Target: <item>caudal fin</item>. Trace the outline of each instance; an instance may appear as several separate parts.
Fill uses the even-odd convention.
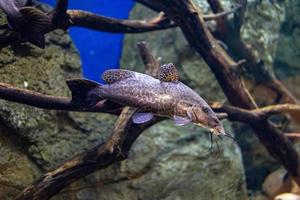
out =
[[[22,15],[23,15],[26,25],[25,23],[23,27],[20,31],[20,34],[28,40],[33,44],[41,48],[45,48],[45,39],[44,35],[51,24],[50,20],[47,15],[38,9],[33,7],[23,7],[19,10]]]
[[[102,100],[97,94],[96,96],[97,90],[97,88],[101,85],[93,81],[85,79],[71,79],[66,81],[67,84],[72,93],[72,103],[79,105],[88,106],[93,107],[91,106],[95,106],[98,102]]]

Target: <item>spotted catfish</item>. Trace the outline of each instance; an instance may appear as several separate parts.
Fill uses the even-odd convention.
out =
[[[46,30],[51,25],[50,20],[47,15],[35,7],[27,6],[28,0],[0,0],[0,10],[4,11],[7,17],[8,25],[12,30],[19,32],[22,38],[27,40],[33,44],[43,49],[45,45],[44,33],[45,35]]]
[[[172,118],[177,126],[184,125],[192,123],[207,128],[216,135],[226,135],[223,127],[216,115],[207,103],[194,91],[183,83],[179,81],[179,76],[177,71],[173,64],[169,63],[160,67],[158,79],[148,75],[132,71],[120,69],[113,69],[105,71],[102,77],[107,84],[105,85],[98,85],[90,81],[84,80],[72,80],[67,82],[74,94],[83,94],[78,92],[78,88],[83,88],[82,85],[91,85],[88,96],[97,96],[102,99],[106,99],[113,102],[127,106],[139,108],[140,112],[136,113],[133,117],[133,122],[137,124],[142,124],[152,119],[154,115],[157,115]]]

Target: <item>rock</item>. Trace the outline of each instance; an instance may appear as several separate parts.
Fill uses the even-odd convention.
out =
[[[208,134],[203,132],[202,128],[192,126],[180,127],[175,127],[171,121],[167,120],[149,129],[142,134],[134,145],[128,159],[114,167],[114,173],[112,168],[97,173],[90,181],[91,187],[81,189],[78,195],[78,199],[92,199],[97,196],[99,199],[108,200],[112,199],[117,200],[125,199],[132,200],[144,199],[142,200],[159,199],[187,199],[191,200],[208,199],[220,200],[227,199],[247,199],[245,190],[243,170],[240,160],[240,153],[235,144],[230,140],[224,140],[219,143],[222,150],[218,153],[215,145],[214,152],[209,151],[210,141]],[[231,130],[227,123],[226,129]],[[108,174],[105,179],[105,174]],[[99,189],[93,190],[98,187]]]
[[[242,164],[240,161],[240,153],[235,144],[230,140],[223,140],[220,153],[209,152],[210,141],[208,134],[204,132],[202,128],[190,126],[182,127],[178,128],[174,127],[173,123],[169,120],[151,128],[147,131],[143,137],[147,137],[154,141],[156,148],[156,155],[151,158],[155,159],[149,163],[144,174],[133,181],[130,186],[138,191],[138,199],[192,199],[246,199],[243,170]],[[125,167],[124,171],[130,170],[132,165],[127,166],[130,160],[122,163]],[[230,130],[230,126],[226,123],[226,130]],[[135,148],[139,148],[140,143],[137,143]],[[141,160],[143,153],[138,156]]]
[[[300,68],[299,64],[300,60],[300,44],[299,40],[300,34],[300,20],[299,16],[300,8],[300,2],[296,0],[286,1],[286,14],[284,22],[281,27],[280,35],[278,43],[278,46],[275,59],[275,70],[276,74],[284,83],[288,88],[291,91],[300,99],[300,91],[298,86],[300,85]]]

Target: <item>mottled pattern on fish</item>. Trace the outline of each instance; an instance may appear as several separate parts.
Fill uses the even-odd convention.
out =
[[[145,74],[125,70],[111,70],[106,73],[110,73],[114,72],[118,73],[121,71],[125,74],[129,72],[133,76],[129,76],[123,80],[118,81],[108,85],[104,85],[99,88],[99,94],[102,98],[106,98],[118,103],[131,106],[140,108],[158,114],[171,116],[173,115],[186,116],[181,113],[186,109],[180,109],[177,105],[182,105],[182,108],[194,105],[201,104],[206,104],[202,98],[192,90],[182,83],[178,81],[179,82],[162,82],[159,80]],[[104,72],[104,78],[106,75]]]
[[[195,92],[190,88],[178,80],[178,73],[173,64],[166,64],[168,65],[163,65],[159,71],[159,80],[151,76],[144,74],[127,70],[116,69],[105,71],[102,77],[109,84],[99,86],[95,93],[103,99],[107,99],[122,105],[135,107],[141,109],[141,112],[147,112],[156,114],[162,116],[166,116],[174,119],[179,124],[183,125],[192,122],[198,125],[211,129],[216,134],[225,134],[221,123],[208,104]],[[146,121],[149,117],[149,115],[141,119],[141,121]]]
[[[98,106],[100,101],[102,103],[107,100],[126,106],[134,107],[139,109],[139,112],[132,117],[134,123],[141,124],[153,119],[153,114],[173,118],[176,125],[185,125],[191,123],[205,127],[217,135],[226,135],[223,127],[216,115],[207,103],[195,92],[190,88],[178,80],[179,79],[178,72],[172,63],[161,66],[158,75],[158,79],[145,74],[140,73],[127,70],[116,69],[104,71],[102,78],[109,84],[105,85],[100,85],[92,81],[84,79],[75,79],[67,81],[68,86],[72,92],[72,101],[74,104],[94,106]]]

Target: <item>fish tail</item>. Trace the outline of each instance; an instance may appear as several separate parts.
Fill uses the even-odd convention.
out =
[[[101,86],[100,84],[90,80],[84,79],[71,79],[66,81],[66,83],[71,91],[72,95],[72,103],[73,103],[77,105],[81,105],[91,107],[96,105],[99,101],[103,100],[98,93],[99,90]]]
[[[21,30],[19,30],[21,35],[30,42],[35,45],[41,48],[45,48],[45,39],[44,35],[51,24],[49,17],[43,12],[40,10],[36,8],[32,7],[23,7],[19,10],[22,15],[23,15],[24,21],[25,24],[23,24]]]

